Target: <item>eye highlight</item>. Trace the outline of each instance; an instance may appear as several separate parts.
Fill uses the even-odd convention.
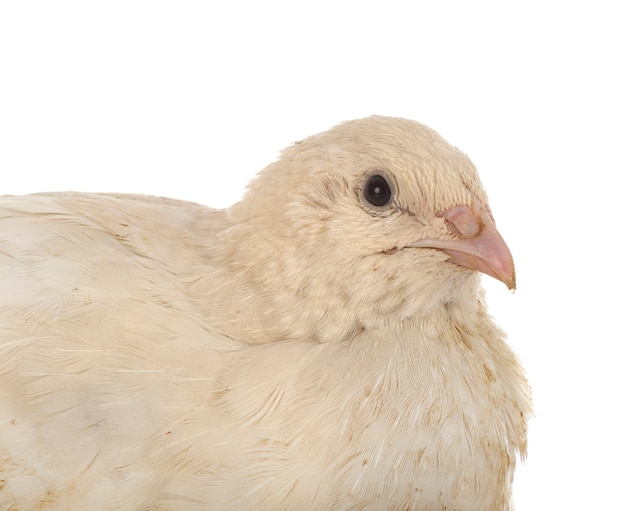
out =
[[[379,208],[387,205],[393,200],[393,191],[392,186],[389,182],[386,177],[378,173],[374,173],[368,177],[362,191],[363,199],[372,206]]]

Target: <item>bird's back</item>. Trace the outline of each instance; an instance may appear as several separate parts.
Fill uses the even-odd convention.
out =
[[[157,448],[159,436],[174,434],[167,428],[201,404],[212,375],[212,353],[238,349],[238,343],[218,335],[196,310],[197,299],[190,294],[181,276],[190,265],[211,263],[206,243],[202,250],[193,241],[201,230],[209,240],[225,223],[224,213],[188,203],[150,197],[77,194],[46,194],[23,197],[0,198],[0,453],[0,509],[19,502],[19,509],[34,509],[45,503],[59,509],[86,508],[113,498],[132,509],[133,498],[141,500],[158,481],[150,446]]]

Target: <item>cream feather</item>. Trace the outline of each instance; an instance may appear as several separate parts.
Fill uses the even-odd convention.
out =
[[[82,194],[48,194],[0,198],[0,509],[248,510],[508,510],[515,457],[525,452],[527,419],[531,411],[528,385],[519,363],[486,311],[479,274],[454,251],[455,244],[475,243],[455,215],[460,205],[469,222],[492,215],[475,169],[466,156],[423,125],[402,119],[374,117],[347,123],[293,145],[252,182],[243,200],[226,210],[214,210],[195,204],[143,196]],[[369,203],[363,190],[372,174],[381,174],[390,186],[391,200],[381,207]],[[503,281],[515,279],[510,269],[493,269]],[[492,224],[476,221],[482,233]],[[444,246],[423,246],[436,238]]]

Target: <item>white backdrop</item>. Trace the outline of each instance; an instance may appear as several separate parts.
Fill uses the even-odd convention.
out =
[[[410,2],[275,2],[124,1],[88,2],[0,2],[0,195],[59,190],[134,192],[170,196],[224,208],[239,198],[247,181],[289,144],[344,120],[373,114],[396,115],[425,122],[470,155],[482,174],[498,224],[516,259],[519,290],[511,296],[502,285],[485,277],[491,308],[524,363],[534,389],[536,416],[530,427],[529,457],[516,476],[517,511],[615,509],[624,506],[625,448],[624,303],[624,215],[622,173],[626,171],[626,78],[626,19],[618,2]]]

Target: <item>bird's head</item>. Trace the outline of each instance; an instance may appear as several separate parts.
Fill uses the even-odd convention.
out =
[[[230,210],[234,223],[246,226],[251,250],[274,261],[260,269],[268,275],[280,273],[283,289],[293,287],[290,303],[303,299],[306,308],[322,301],[342,307],[376,306],[377,312],[388,315],[397,312],[404,317],[419,313],[427,306],[456,299],[479,289],[478,272],[486,273],[514,289],[515,274],[512,256],[496,227],[475,168],[466,155],[443,140],[437,133],[418,123],[402,119],[375,116],[346,123],[297,143],[285,151],[279,160],[264,170],[252,183],[245,198]]]

